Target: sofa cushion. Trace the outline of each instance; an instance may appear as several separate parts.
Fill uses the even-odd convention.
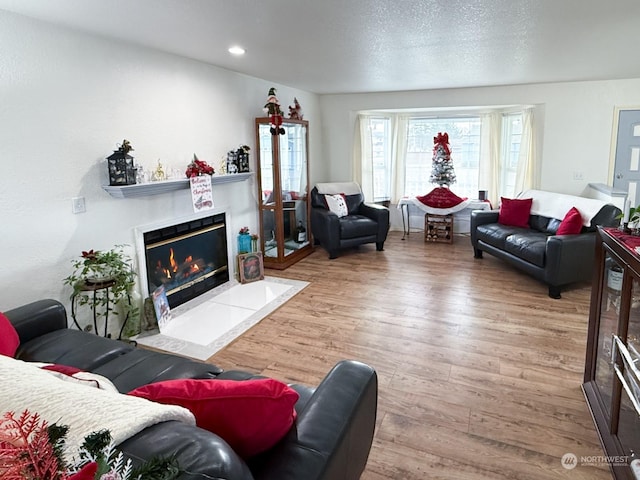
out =
[[[567,213],[564,217],[557,230],[556,234],[559,235],[578,234],[581,232],[583,224],[583,220],[581,215],[579,211],[576,207],[572,207]]]
[[[69,329],[60,329],[37,337],[20,345],[17,352],[16,357],[22,360],[61,364],[75,367],[85,371],[96,371],[97,368],[118,357],[132,351],[134,347],[123,342],[119,342],[93,334],[89,335],[85,332]]]
[[[546,242],[549,235],[541,232],[529,231],[525,233],[516,233],[506,238],[504,251],[510,253],[519,258],[544,269],[545,263]]]
[[[521,232],[529,232],[529,229],[523,229],[519,227],[504,226],[498,223],[487,224],[479,225],[476,230],[478,240],[502,250],[504,250],[506,239],[511,235]]]
[[[375,221],[363,215],[354,214],[343,217],[340,221],[340,240],[369,236],[373,235],[373,236],[377,235],[378,225]]]
[[[266,378],[245,381],[225,380],[200,380],[194,379],[172,380],[147,385],[131,391],[130,395],[141,397],[164,404],[179,405],[189,409],[195,416],[197,426],[215,433],[221,437],[243,458],[248,458],[271,448],[289,431],[296,417],[294,406],[299,397],[297,392],[283,383],[273,379]]]
[[[222,372],[220,368],[212,364],[192,360],[187,358],[165,353],[157,352],[141,349],[134,349],[102,365],[93,371],[110,379],[120,392],[127,392],[146,384],[168,380],[187,378],[212,379]]]
[[[512,199],[501,197],[501,201],[498,222],[503,225],[521,227],[525,228],[529,226],[529,217],[533,200],[531,198],[523,199]]]
[[[17,332],[7,317],[2,313],[0,313],[0,355],[14,357],[20,343],[20,340]]]

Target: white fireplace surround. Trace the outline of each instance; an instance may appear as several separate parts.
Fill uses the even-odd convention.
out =
[[[140,283],[140,287],[143,298],[150,296],[148,281],[144,240],[144,234],[156,230],[178,224],[195,220],[222,213],[225,213],[225,218],[227,246],[227,263],[229,271],[229,279],[235,278],[234,245],[234,237],[232,234],[230,209],[226,206],[222,206],[192,215],[170,218],[163,221],[141,226],[135,228],[135,242],[138,267],[138,276]]]

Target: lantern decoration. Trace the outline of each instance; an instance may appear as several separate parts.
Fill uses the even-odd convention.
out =
[[[119,186],[136,184],[136,171],[134,164],[133,157],[128,153],[134,149],[126,138],[115,152],[107,157],[108,165],[109,180],[111,186]]]

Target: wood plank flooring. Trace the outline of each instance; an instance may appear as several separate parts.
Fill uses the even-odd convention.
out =
[[[266,270],[267,275],[311,281],[306,289],[208,361],[227,369],[242,369],[287,381],[316,385],[336,362],[349,357],[372,365],[379,374],[379,403],[376,434],[363,480],[484,479],[550,480],[555,479],[611,479],[607,466],[579,466],[570,471],[562,467],[560,459],[568,451],[578,456],[603,455],[580,388],[584,363],[590,289],[586,283],[562,292],[562,300],[549,299],[546,286],[487,254],[483,260],[474,259],[468,236],[456,236],[453,245],[425,243],[420,232],[403,241],[399,232],[390,232],[384,252],[376,252],[373,244],[346,251],[331,262],[322,248],[285,271]]]

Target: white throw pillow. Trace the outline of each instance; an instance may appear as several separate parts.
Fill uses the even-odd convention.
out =
[[[348,215],[348,210],[345,199],[344,194],[337,194],[335,195],[325,195],[325,201],[329,210],[334,213],[339,217],[343,217]]]

